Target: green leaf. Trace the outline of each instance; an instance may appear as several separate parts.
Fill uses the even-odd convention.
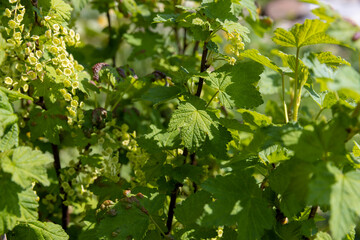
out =
[[[349,97],[351,97],[356,100],[360,100],[360,75],[356,70],[349,66],[345,66],[338,69],[340,70],[337,71],[333,82],[328,82],[328,86],[331,90],[336,91],[340,91],[344,93]]]
[[[13,231],[9,238],[9,240],[16,239],[39,240],[65,240],[69,239],[69,237],[65,231],[64,231],[60,225],[51,222],[29,221],[30,222],[23,223],[17,226]]]
[[[34,99],[29,96],[16,91],[13,91],[6,88],[0,86],[0,91],[4,92],[7,96],[8,97],[10,102],[11,102],[21,99],[33,100]]]
[[[13,113],[13,110],[11,105],[9,102],[8,98],[4,92],[0,91],[0,137],[2,137],[8,129],[12,127],[17,121],[18,120],[17,115]]]
[[[188,225],[195,223],[198,218],[203,214],[205,204],[210,203],[211,201],[211,195],[207,192],[203,191],[199,191],[194,194],[189,196],[185,201],[181,202],[181,204],[176,206],[175,211],[175,216],[177,220],[183,224]]]
[[[256,20],[258,17],[257,8],[254,0],[233,0],[233,2],[238,4],[244,8],[246,8],[248,11],[253,20]]]
[[[250,126],[250,128],[254,130],[258,128],[269,126],[271,123],[271,119],[268,117],[264,115],[254,111],[243,109],[239,109],[238,112],[240,112],[242,116],[243,120],[246,125]]]
[[[320,44],[339,44],[341,42],[327,35],[326,31],[329,25],[326,23],[318,19],[308,19],[302,24],[296,24],[288,31],[284,29],[280,28],[276,29],[274,33],[275,36],[272,39],[275,43],[281,46],[290,47],[294,47],[298,48],[309,45]]]
[[[246,27],[239,23],[238,22],[230,21],[226,19],[222,25],[222,29],[227,32],[230,33],[234,33],[234,32],[239,34],[245,42],[250,42],[248,35],[250,32],[250,30]]]
[[[270,163],[277,163],[282,161],[289,160],[292,155],[290,151],[283,147],[279,145],[274,145],[272,146],[267,148],[259,153],[259,157],[263,160]]]
[[[215,19],[217,21],[221,23],[224,23],[226,19],[234,22],[237,22],[237,18],[232,14],[231,8],[232,4],[231,0],[223,0],[215,1],[211,0],[207,2],[202,4],[203,9],[204,7],[204,12],[207,17],[211,19]]]
[[[248,49],[241,53],[241,56],[251,59],[277,72],[281,73],[282,71],[276,64],[272,62],[269,58],[262,55],[260,53],[257,49]]]
[[[160,49],[163,49],[164,44],[163,40],[162,35],[148,31],[144,33],[142,32],[138,32],[131,34],[124,34],[124,38],[132,47],[133,45],[133,49],[130,56],[129,55],[129,60],[133,60],[135,59],[139,60],[144,59],[148,57],[153,57],[157,54]]]
[[[308,184],[312,171],[312,165],[304,162],[300,162],[295,159],[291,159],[288,161],[284,162],[272,172],[269,178],[270,187],[278,194],[280,194],[280,210],[284,213],[286,217],[292,217],[299,214],[306,206],[306,198],[308,194]]]
[[[322,122],[315,126],[311,125],[306,126],[303,131],[299,139],[299,142],[295,145],[289,147],[295,151],[295,155],[299,158],[305,161],[315,161],[321,159],[325,159],[345,154],[345,147],[344,143],[347,137],[346,127],[341,123],[342,119],[334,119],[327,124]],[[337,141],[333,141],[336,137]]]
[[[80,11],[81,10],[87,5],[90,0],[71,0],[72,3],[76,11]]]
[[[142,99],[153,102],[155,104],[160,103],[165,101],[170,100],[177,97],[177,95],[182,91],[177,87],[170,87],[160,86],[156,86],[151,88],[142,96]]]
[[[351,64],[345,60],[340,57],[334,55],[330,52],[323,52],[315,54],[318,59],[320,62],[321,63],[325,64],[332,67],[337,67],[341,65],[346,65],[350,66]]]
[[[227,76],[225,72],[211,72],[213,73],[209,73],[209,76],[205,78],[207,79],[206,83],[213,88],[218,91],[218,98],[220,102],[224,107],[229,108],[236,106],[234,102],[231,98],[226,92],[226,88],[232,83],[231,81],[231,77]]]
[[[129,198],[124,198],[109,209],[105,209],[106,213],[103,213],[102,218],[99,222],[96,228],[98,238],[106,240],[114,239],[119,240],[130,238],[137,239],[142,239],[145,233],[148,228],[149,222],[149,217],[145,208],[136,202],[136,197],[131,197]]]
[[[329,163],[330,164],[319,164],[319,166],[317,166],[315,170],[314,175],[309,184],[309,190],[308,201],[309,205],[318,205],[327,207],[330,206],[330,197],[332,185],[335,183],[335,177],[333,172],[332,171],[333,166]]]
[[[199,150],[199,155],[202,153],[206,155],[210,153],[218,159],[228,159],[227,149],[227,145],[232,139],[232,137],[229,131],[224,127],[220,125],[217,128],[213,126],[211,130],[213,134],[213,139],[207,139],[204,145],[200,151]]]
[[[259,63],[253,62],[240,62],[232,66],[227,64],[220,68],[214,72],[209,74],[208,80],[208,84],[214,88],[219,92],[219,97],[220,101],[224,106],[242,108],[250,108],[258,106],[263,103],[263,101],[259,92],[256,87],[257,82],[260,80],[260,75],[263,71],[263,67]]]
[[[261,239],[265,229],[270,229],[275,222],[275,218],[273,212],[268,206],[268,204],[262,196],[262,192],[249,173],[244,172],[238,175],[233,174],[225,176],[219,176],[209,179],[202,184],[203,189],[212,194],[216,201],[209,204],[205,207],[205,214],[202,220],[202,224],[207,226],[212,225],[218,226],[225,225],[232,225],[237,222],[238,224],[238,240]]]
[[[30,114],[31,136],[31,140],[35,140],[40,137],[46,137],[51,143],[56,144],[60,144],[60,140],[59,135],[61,130],[68,129],[67,118],[60,110],[54,106],[47,110],[43,110],[36,107]]]
[[[356,171],[351,171],[344,174],[338,169],[332,167],[332,171],[335,176],[336,180],[335,184],[332,187],[330,202],[331,210],[330,223],[330,227],[332,235],[335,240],[341,240],[345,235],[349,233],[358,222],[360,213],[360,193],[358,190],[360,187],[360,173]]]
[[[34,180],[39,182],[46,186],[48,186],[50,183],[48,179],[46,169],[46,165],[52,162],[52,158],[48,155],[43,154],[40,150],[33,150],[28,147],[18,147],[18,148],[1,153],[0,155],[2,159],[1,164],[3,171],[12,174],[12,181],[13,181],[25,188],[31,185]]]
[[[184,142],[185,147],[192,150],[195,148],[200,147],[205,140],[207,135],[211,140],[213,137],[211,130],[212,126],[217,126],[213,119],[217,118],[210,112],[206,111],[205,104],[203,100],[196,98],[191,98],[190,101],[181,103],[176,111],[175,110],[171,118],[169,125],[169,131],[174,131],[180,129],[180,133],[181,137]]]
[[[354,146],[352,150],[353,153],[355,157],[359,157],[360,155],[360,146],[355,140],[354,142]]]
[[[333,240],[333,239],[328,233],[324,232],[319,232],[316,234],[316,238],[313,240]]]
[[[2,198],[1,196],[0,201],[0,235],[5,233],[10,230],[12,230],[19,221],[24,221],[35,220],[38,218],[37,207],[38,207],[37,196],[31,188],[24,190],[18,185],[10,180],[10,178],[7,174],[0,178],[0,186]]]
[[[4,38],[3,39],[1,32],[0,35],[0,67],[6,58],[5,47],[6,49],[6,42]]]
[[[179,147],[181,143],[181,139],[179,137],[179,133],[178,131],[168,132],[164,130],[159,129],[154,125],[150,125],[150,129],[153,131],[137,139],[137,141],[141,147],[145,149],[147,152],[152,153],[156,153],[161,149],[173,149]]]
[[[19,142],[19,128],[17,124],[13,124],[12,126],[5,131],[3,136],[0,137],[0,152],[11,149],[13,147],[17,147]]]
[[[50,4],[51,4],[50,12],[53,13],[49,16],[53,15],[52,16],[51,20],[50,18],[50,23],[52,24],[56,23],[60,24],[63,22],[67,22],[71,17],[72,7],[68,4],[62,0],[51,0]]]
[[[154,16],[153,22],[156,23],[172,23],[176,22],[176,20],[178,16],[178,14],[157,14],[155,18]]]

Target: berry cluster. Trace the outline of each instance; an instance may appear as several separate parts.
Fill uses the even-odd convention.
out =
[[[4,28],[7,35],[7,45],[5,52],[8,59],[3,63],[0,74],[0,81],[8,88],[17,91],[27,93],[33,81],[49,82],[49,81],[62,84],[63,88],[53,90],[55,95],[61,94],[63,98],[67,103],[68,117],[68,123],[71,124],[76,121],[81,123],[84,116],[81,109],[84,104],[76,95],[80,85],[81,75],[83,75],[83,66],[79,64],[67,50],[67,46],[75,46],[79,44],[80,40],[80,35],[73,30],[52,22],[52,16],[45,16],[41,21],[43,32],[37,35],[31,34],[33,27],[29,25],[29,29],[24,29],[22,22],[26,13],[25,7],[21,5],[20,0],[8,0],[13,5],[10,9],[6,7],[5,14],[7,21],[7,27]]]

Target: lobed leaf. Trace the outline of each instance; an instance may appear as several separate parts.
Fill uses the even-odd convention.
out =
[[[48,155],[43,154],[40,150],[33,150],[29,147],[18,147],[17,149],[11,150],[6,151],[0,154],[2,160],[1,165],[3,171],[12,174],[11,180],[15,182],[21,186],[25,188],[31,185],[34,180],[39,182],[46,186],[48,186],[50,183],[48,179],[46,169],[46,165],[52,162],[52,158]]]
[[[217,123],[212,119],[216,119],[215,118],[212,113],[206,110],[204,101],[200,99],[195,98],[191,98],[190,101],[181,103],[176,111],[175,110],[171,118],[169,125],[169,131],[174,131],[180,129],[180,134],[186,148],[193,150],[195,148],[200,147],[205,140],[207,135],[211,140],[213,137],[211,130],[211,126],[217,126]]]
[[[333,38],[326,34],[326,31],[329,26],[328,24],[318,19],[306,19],[303,24],[296,24],[288,31],[284,29],[280,28],[276,29],[274,33],[275,36],[272,39],[275,43],[281,46],[299,48],[305,46],[319,44],[340,44],[341,42]]]

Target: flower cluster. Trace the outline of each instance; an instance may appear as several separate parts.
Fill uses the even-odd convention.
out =
[[[8,18],[8,23],[5,29],[8,36],[7,43],[6,54],[10,59],[3,64],[2,69],[4,74],[3,81],[4,85],[13,90],[27,92],[32,81],[38,81],[45,82],[52,81],[63,84],[63,88],[54,90],[53,94],[61,96],[67,102],[68,118],[68,123],[71,124],[76,121],[81,124],[82,120],[84,116],[81,109],[84,103],[76,96],[80,86],[81,75],[84,69],[73,57],[67,50],[67,46],[75,46],[79,44],[80,40],[80,35],[73,30],[53,23],[51,16],[45,16],[41,22],[44,33],[37,35],[32,35],[30,30],[26,31],[22,22],[24,18],[25,11],[25,7],[21,5],[20,0],[9,0],[9,2],[15,5],[11,9],[7,8],[4,15]]]
[[[97,140],[99,144],[102,148],[103,162],[103,173],[107,178],[111,179],[115,182],[119,181],[120,177],[121,166],[122,166],[119,162],[120,155],[125,156],[129,161],[134,171],[136,178],[140,183],[143,182],[145,183],[145,177],[144,173],[141,169],[148,159],[149,155],[142,149],[138,145],[135,139],[136,137],[136,132],[130,133],[128,132],[129,128],[128,125],[124,124],[120,127],[116,126],[115,124],[111,124],[113,129],[112,131],[105,134]]]
[[[244,51],[245,46],[244,42],[243,42],[241,37],[239,33],[235,32],[231,33],[227,33],[228,40],[230,41],[231,45],[231,49],[232,53],[233,53],[238,57],[240,57],[240,53],[243,49]]]

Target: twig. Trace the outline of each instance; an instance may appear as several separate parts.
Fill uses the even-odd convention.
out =
[[[110,13],[110,9],[108,9],[108,11],[106,13],[108,22],[109,34],[109,41],[108,45],[110,49],[114,46],[111,45],[113,45],[112,36],[113,36],[112,31],[112,27]],[[116,62],[115,53],[110,53],[112,54],[111,59],[112,57],[112,64],[114,68],[116,66]]]
[[[313,219],[315,217],[318,207],[319,206],[314,206],[310,209],[312,210],[310,211],[308,219]]]
[[[207,60],[207,55],[208,51],[207,46],[207,42],[204,42],[203,51],[202,53],[201,66],[200,72],[205,72],[206,70],[209,66],[206,64]],[[203,85],[204,79],[200,77],[199,80],[197,91],[195,95],[199,97],[200,97]]]
[[[171,193],[170,198],[170,202],[169,206],[167,222],[166,224],[168,231],[165,233],[168,234],[171,232],[173,219],[174,214],[174,210],[176,206],[176,200],[179,189],[182,184],[180,183],[176,183],[174,188],[172,192]]]
[[[61,199],[62,218],[61,219],[62,227],[65,231],[66,230],[70,220],[70,218],[68,206],[63,203],[66,198],[67,198],[67,194],[66,193],[61,185],[62,180],[61,182],[60,172],[61,168],[59,151],[58,146],[59,145],[51,144],[54,158],[54,166],[58,180],[59,183],[60,193],[64,195],[64,199]]]
[[[178,27],[176,26],[173,28],[174,32],[175,42],[176,42],[178,54],[181,54],[182,51],[178,32]]]
[[[200,42],[198,41],[196,41],[193,49],[192,55],[195,56],[196,53],[198,49],[199,45]]]
[[[185,52],[188,45],[187,44],[187,30],[185,27],[184,29],[183,44],[182,54],[185,55]]]

